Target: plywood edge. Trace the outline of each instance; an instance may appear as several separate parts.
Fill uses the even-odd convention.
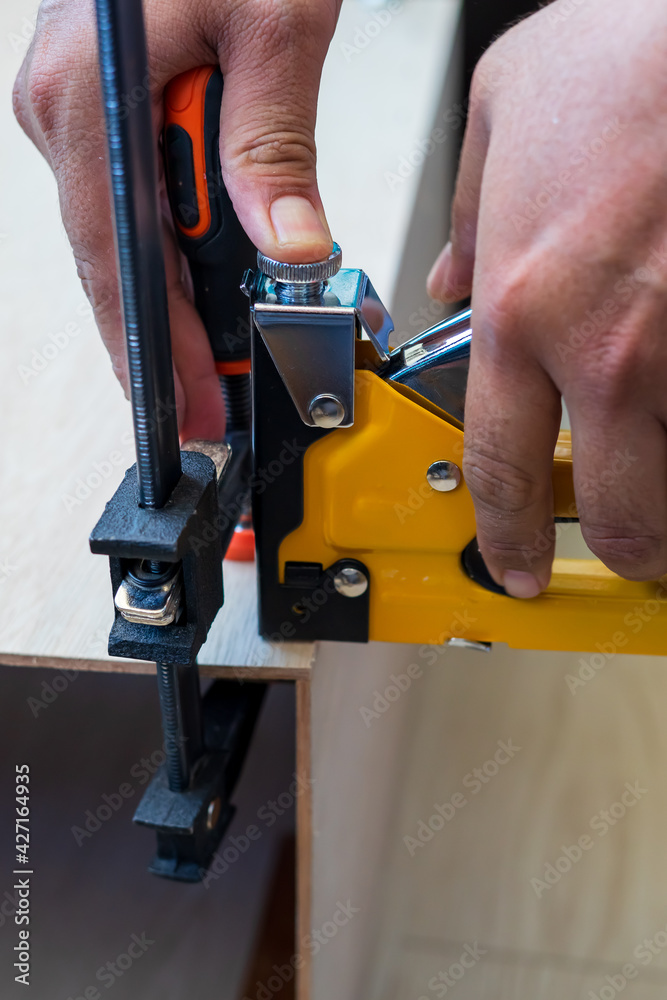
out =
[[[57,670],[148,675],[155,673],[155,665],[149,662],[120,659],[105,659],[95,660],[0,653],[0,665],[22,667],[45,668]],[[293,680],[309,682],[312,664],[304,666],[268,667],[253,667],[203,664],[199,666],[201,677],[260,681]]]
[[[310,1000],[312,987],[312,965],[311,952],[305,945],[310,934],[312,921],[312,815],[313,807],[311,778],[312,770],[311,717],[311,685],[309,681],[301,680],[296,682],[296,719],[297,727],[296,759],[297,779],[304,791],[297,799],[297,857],[296,878],[297,882],[296,911],[297,953],[301,956],[303,963],[298,973],[296,1000]]]

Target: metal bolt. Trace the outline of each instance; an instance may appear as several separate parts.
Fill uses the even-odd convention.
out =
[[[368,587],[369,582],[367,576],[361,571],[353,567],[344,567],[338,572],[334,578],[334,586],[336,591],[343,596],[351,598],[359,597],[365,593]]]
[[[322,428],[331,428],[339,426],[345,418],[345,409],[341,401],[337,396],[328,394],[320,394],[311,401],[309,408],[309,414],[315,425]]]
[[[217,797],[211,801],[208,807],[206,825],[208,830],[213,830],[217,824],[220,816],[222,804],[221,805],[221,798]]]
[[[427,470],[426,477],[427,481],[432,488],[439,492],[446,492],[454,490],[461,483],[461,471],[457,465],[450,461],[445,460],[432,463]]]

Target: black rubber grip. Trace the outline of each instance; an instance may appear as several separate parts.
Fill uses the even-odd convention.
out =
[[[248,300],[239,289],[244,272],[256,265],[256,251],[240,224],[222,179],[219,151],[219,128],[223,83],[222,72],[216,68],[207,84],[203,119],[205,143],[206,179],[212,221],[207,232],[194,240],[177,228],[179,245],[188,259],[193,283],[196,307],[206,327],[216,361],[221,362],[247,359],[250,355]],[[178,126],[170,125],[165,132],[164,144],[168,191],[174,216],[185,227],[195,227],[199,217],[190,137]],[[190,139],[190,147],[178,132],[172,132],[175,127]]]
[[[197,226],[200,220],[193,157],[193,146],[191,138],[187,131],[179,125],[172,123],[166,128],[164,140],[164,152],[166,164],[166,172],[170,182],[169,188],[172,211],[178,223],[187,228]]]

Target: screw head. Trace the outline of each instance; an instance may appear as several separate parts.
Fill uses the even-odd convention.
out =
[[[360,570],[354,567],[342,567],[334,578],[334,586],[336,591],[343,596],[351,598],[355,598],[364,594],[368,588],[369,581],[366,575]]]
[[[311,401],[309,408],[309,414],[315,425],[322,428],[331,428],[339,426],[345,418],[345,409],[341,401],[337,396],[328,394],[320,394]]]
[[[208,830],[213,830],[217,824],[220,816],[222,804],[220,798],[217,797],[211,801],[208,807],[206,825]]]
[[[427,481],[432,488],[439,492],[446,492],[451,491],[457,488],[461,481],[461,471],[455,463],[445,460],[432,463],[427,470],[426,477]]]

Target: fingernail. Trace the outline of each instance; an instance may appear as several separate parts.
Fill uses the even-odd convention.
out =
[[[504,573],[503,580],[503,585],[507,593],[514,598],[527,599],[534,598],[540,594],[543,588],[537,578],[528,572],[508,570]]]
[[[427,280],[427,291],[430,296],[437,299],[446,294],[448,286],[448,282],[452,256],[452,243],[448,242],[436,260],[429,273]]]
[[[330,251],[332,240],[328,229],[309,200],[303,197],[290,195],[278,198],[270,205],[270,216],[278,246],[316,246],[322,256],[322,248],[328,246]]]

